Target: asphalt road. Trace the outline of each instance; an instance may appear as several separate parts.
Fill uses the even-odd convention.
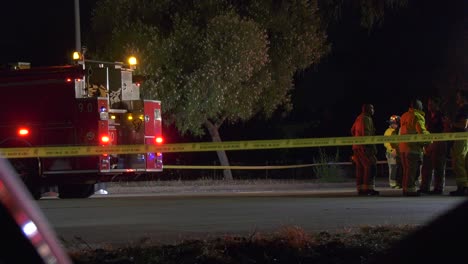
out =
[[[93,247],[109,245],[136,245],[150,241],[166,244],[178,243],[186,239],[208,239],[226,235],[235,235],[248,236],[256,232],[263,234],[274,232],[285,226],[297,226],[311,232],[328,231],[332,232],[369,225],[423,225],[462,202],[464,198],[445,196],[401,197],[401,191],[385,189],[380,197],[358,197],[352,189],[343,188],[317,191],[296,191],[226,192],[195,194],[174,194],[170,195],[148,194],[95,196],[89,199],[63,200],[52,198],[42,199],[38,201],[40,207],[65,245],[69,247],[79,247],[87,244]]]

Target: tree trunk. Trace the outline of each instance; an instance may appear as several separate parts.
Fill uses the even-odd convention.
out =
[[[209,121],[205,121],[205,125],[211,136],[213,142],[221,142],[221,138],[219,134],[219,126]],[[225,150],[217,150],[217,155],[222,166],[229,166],[229,161],[227,156]],[[229,181],[233,180],[233,178],[232,173],[230,169],[224,169],[223,172],[224,180]]]

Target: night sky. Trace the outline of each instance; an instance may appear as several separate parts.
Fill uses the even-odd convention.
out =
[[[382,25],[369,30],[360,26],[358,17],[344,13],[343,18],[329,26],[328,34],[332,47],[331,53],[318,65],[296,75],[293,97],[294,110],[287,115],[276,114],[273,120],[267,121],[256,119],[244,124],[224,126],[221,132],[225,140],[329,136],[349,136],[349,130],[363,103],[371,103],[375,105],[375,121],[378,134],[382,134],[386,128],[386,119],[393,114],[401,114],[406,111],[409,100],[415,97],[424,99],[433,94],[443,95],[449,105],[454,89],[463,87],[463,79],[466,74],[466,24],[464,16],[467,12],[465,0],[436,1],[410,0],[409,6],[399,10],[387,11]],[[27,1],[17,0],[8,4],[1,17],[0,63],[23,61],[31,62],[33,66],[55,65],[66,64],[75,47],[74,0]],[[82,40],[89,29],[89,17],[95,1],[89,0],[81,0],[81,18]],[[179,138],[173,135],[173,140]]]
[[[1,24],[0,55],[0,63],[5,63],[21,61],[29,62],[34,66],[59,65],[67,63],[75,47],[74,8],[74,0],[68,0],[32,1],[19,0],[15,1],[10,1],[3,10],[0,20]],[[82,1],[83,4],[91,1]]]
[[[322,116],[329,117],[331,123],[342,123],[343,127],[337,126],[337,130],[329,134],[347,136],[349,128],[343,134],[342,129],[350,127],[355,117],[360,111],[361,103],[373,103],[376,109],[375,118],[378,133],[383,133],[387,125],[384,121],[392,114],[400,115],[407,110],[408,103],[414,96],[424,100],[431,95],[446,96],[449,105],[453,89],[462,88],[463,82],[460,78],[463,72],[463,62],[466,57],[466,43],[463,39],[463,14],[466,1],[452,1],[433,3],[429,1],[408,1],[412,3],[406,8],[392,12],[387,12],[382,26],[374,28],[371,32],[359,26],[356,17],[346,17],[336,25],[331,27],[329,33],[334,50],[318,67],[305,73],[297,75],[296,108],[303,107],[303,113],[323,112]],[[329,98],[333,100],[331,105]]]

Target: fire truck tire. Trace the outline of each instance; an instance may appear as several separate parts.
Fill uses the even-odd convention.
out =
[[[40,181],[39,172],[39,161],[36,159],[11,159],[10,161],[13,168],[14,168],[25,185],[34,199],[39,200],[42,195],[42,189]]]
[[[79,198],[87,198],[94,194],[94,184],[60,184],[62,185],[58,185],[58,197],[62,199]]]

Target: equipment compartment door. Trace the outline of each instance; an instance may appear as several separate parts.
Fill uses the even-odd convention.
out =
[[[161,109],[161,105],[160,101],[148,100],[144,100],[144,110],[145,132],[145,145],[155,145],[158,143],[157,140],[158,138],[162,139],[162,126]],[[146,166],[148,171],[162,171],[163,164],[162,161],[162,153],[146,153]]]

